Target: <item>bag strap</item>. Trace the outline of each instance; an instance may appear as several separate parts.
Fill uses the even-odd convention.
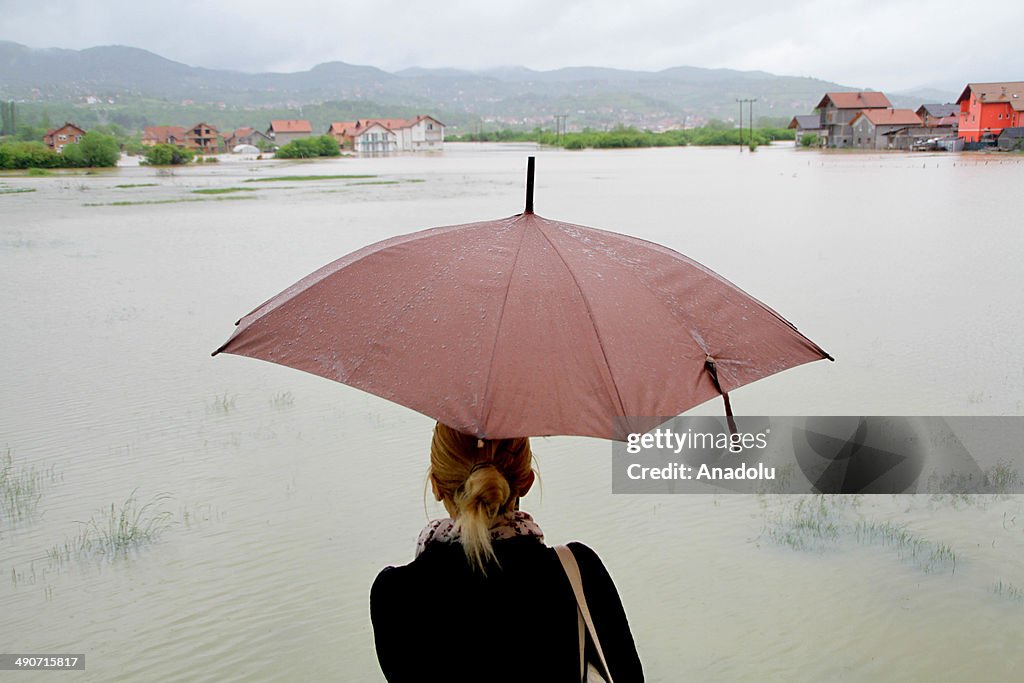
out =
[[[578,564],[572,550],[566,545],[559,545],[554,548],[572,587],[578,607],[578,613],[581,672],[585,673],[584,668],[584,623],[593,643],[608,683],[613,683],[611,674],[604,655],[587,603],[583,588],[582,579]]]

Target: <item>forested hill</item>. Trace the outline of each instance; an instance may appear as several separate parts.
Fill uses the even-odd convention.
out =
[[[824,92],[852,88],[809,77],[780,76],[758,71],[677,67],[651,73],[581,66],[541,72],[517,66],[479,71],[413,68],[391,73],[375,67],[330,62],[296,73],[247,73],[188,66],[138,48],[111,46],[75,50],[30,48],[16,43],[0,41],[0,98],[35,104],[105,106],[135,102],[165,102],[169,107],[194,105],[222,110],[291,109],[328,102],[367,103],[375,108],[436,113],[462,129],[484,124],[533,127],[565,114],[571,127],[624,124],[655,128],[676,126],[712,118],[737,119],[737,98],[756,98],[755,116],[777,119],[811,111]],[[925,99],[949,99],[950,94],[929,92],[928,96],[901,97],[888,93],[895,105],[916,107]]]

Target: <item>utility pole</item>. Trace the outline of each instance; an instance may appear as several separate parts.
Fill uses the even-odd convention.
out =
[[[753,104],[756,100],[756,98],[744,98],[735,100],[740,104],[740,115],[739,119],[740,127],[740,151],[742,152],[744,143],[743,140],[744,137],[743,132],[743,103],[750,103],[750,134],[751,142],[753,142]]]
[[[556,123],[556,139],[557,143],[560,143],[562,138],[566,131],[566,127],[565,122],[568,115],[562,114],[558,115],[555,115]]]

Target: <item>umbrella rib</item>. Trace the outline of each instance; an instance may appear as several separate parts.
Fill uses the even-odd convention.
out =
[[[615,382],[610,363],[589,302],[575,274],[558,248],[543,229],[537,228],[539,232],[552,248],[565,267],[577,289],[583,302],[605,364],[619,409],[620,415],[626,416],[625,407],[618,387]]]
[[[477,427],[482,428],[490,414],[491,406],[488,402],[489,390],[501,329],[513,278],[519,258],[526,236],[526,231],[524,227],[519,243],[516,248],[515,255],[509,272],[504,295],[498,317],[488,370],[487,378],[485,382],[483,396],[484,408],[480,425]],[[479,434],[476,436],[485,436]]]

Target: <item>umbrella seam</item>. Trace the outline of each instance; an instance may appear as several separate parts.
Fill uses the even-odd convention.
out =
[[[622,416],[626,415],[623,401],[614,377],[610,363],[589,302],[575,274],[558,248],[542,228],[538,228],[538,232],[552,248],[565,267],[578,291],[584,304],[607,369],[611,385]],[[538,217],[541,221],[545,219]]]
[[[510,269],[505,291],[495,330],[495,335],[490,358],[487,377],[482,398],[483,408],[479,428],[483,427],[489,417],[492,406],[489,400],[489,389],[493,372],[494,362],[504,316],[510,291],[516,268],[526,236],[526,229],[524,228]],[[487,435],[476,434],[482,437]]]

